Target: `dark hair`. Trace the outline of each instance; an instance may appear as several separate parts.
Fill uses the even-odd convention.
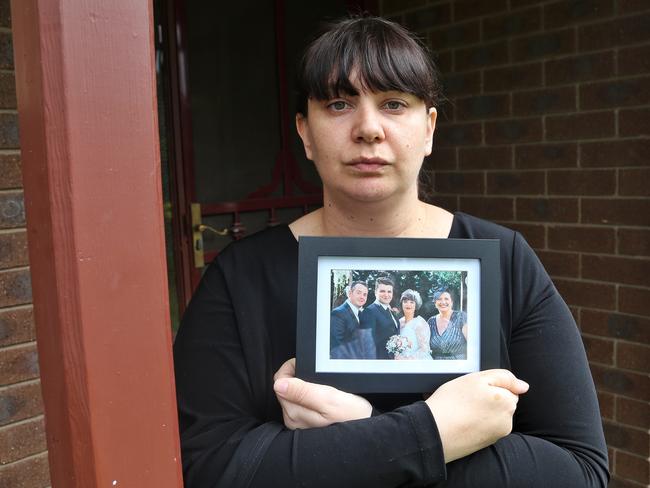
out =
[[[400,303],[405,302],[403,301],[409,300],[415,302],[416,306],[416,310],[422,306],[422,299],[420,294],[417,290],[407,289],[402,294],[400,298]]]
[[[444,287],[435,291],[433,295],[433,300],[434,302],[439,299],[442,294],[445,293],[449,294],[453,304],[454,303],[455,303],[454,297],[454,293],[452,292],[450,288]]]
[[[338,96],[342,93],[353,96],[359,95],[349,78],[353,72],[358,76],[358,82],[365,91],[398,91],[412,94],[423,100],[428,108],[438,105],[441,89],[441,85],[436,67],[427,48],[411,33],[402,26],[382,18],[369,16],[355,16],[334,22],[306,48],[300,64],[297,85],[298,92],[297,112],[307,115],[307,99],[325,100]]]
[[[366,282],[364,281],[352,281],[350,285],[350,291],[351,293],[354,289],[356,287],[360,285],[364,286],[367,290],[368,288],[368,286]]]
[[[380,277],[376,279],[375,286],[375,290],[380,284],[384,285],[388,285],[394,288],[394,282],[388,277]]]

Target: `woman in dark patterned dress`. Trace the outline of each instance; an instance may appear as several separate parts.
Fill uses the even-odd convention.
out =
[[[431,318],[427,321],[431,330],[430,345],[431,343],[431,353],[434,360],[447,359],[464,360],[467,356],[467,318],[464,311],[453,311],[453,301],[450,291],[446,289],[438,292],[434,295],[434,300],[435,306],[439,313]]]

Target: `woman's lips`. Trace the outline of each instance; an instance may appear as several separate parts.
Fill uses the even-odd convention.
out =
[[[348,162],[347,165],[351,167],[360,172],[368,173],[377,172],[385,166],[389,165],[388,162],[380,158],[358,158]]]

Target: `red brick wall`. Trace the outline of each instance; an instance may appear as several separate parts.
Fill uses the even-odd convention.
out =
[[[452,210],[460,210],[497,221],[522,232],[539,255],[580,324],[599,395],[614,479],[611,486],[625,487],[649,486],[650,322],[650,58],[650,2],[643,0],[574,0],[552,1],[528,0],[382,0],[382,12],[420,32],[437,55],[449,100],[443,107],[430,166],[434,171],[435,201]]]
[[[43,413],[31,302],[31,290],[27,251],[19,143],[9,6],[9,0],[0,0],[0,486],[15,488],[41,488],[49,485],[48,465],[45,441]]]

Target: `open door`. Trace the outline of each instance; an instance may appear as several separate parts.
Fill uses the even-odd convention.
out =
[[[178,315],[182,313],[200,279],[203,268],[231,241],[270,226],[289,222],[322,204],[320,181],[310,161],[306,160],[294,123],[295,110],[294,89],[295,68],[302,50],[324,19],[341,17],[349,11],[373,10],[375,2],[272,0],[229,2],[171,0],[165,5],[159,0],[157,12],[159,27],[159,78],[166,133],[161,135],[163,158],[168,160],[171,239],[173,246],[173,261],[168,267],[176,272],[173,283],[178,300]]]

